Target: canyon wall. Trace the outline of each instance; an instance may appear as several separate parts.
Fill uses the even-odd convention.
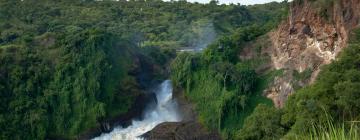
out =
[[[357,27],[360,19],[360,0],[296,0],[291,3],[288,19],[281,24],[279,26],[276,30],[268,34],[272,43],[268,53],[271,58],[272,68],[279,70],[283,70],[283,74],[276,77],[268,89],[264,91],[266,96],[274,101],[275,106],[281,108],[288,97],[290,95],[298,88],[314,82],[320,70],[321,66],[331,63],[346,45],[349,38],[349,32],[356,27]],[[301,75],[300,78],[295,75]]]

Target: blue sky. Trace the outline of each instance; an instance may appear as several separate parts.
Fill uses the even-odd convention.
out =
[[[235,3],[233,4],[239,3],[243,5],[258,4],[266,3],[274,1],[276,1],[280,2],[284,0],[219,0],[220,3],[226,3],[224,4]],[[207,3],[211,0],[186,0],[189,2],[196,2]]]

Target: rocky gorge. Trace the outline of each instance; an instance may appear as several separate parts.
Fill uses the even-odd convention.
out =
[[[260,73],[271,70],[281,70],[282,74],[275,77],[267,89],[263,91],[264,96],[269,98],[274,102],[275,107],[282,108],[288,97],[298,89],[314,82],[323,66],[331,63],[346,46],[349,39],[349,35],[350,31],[358,26],[360,19],[360,0],[346,0],[332,1],[325,7],[321,7],[313,4],[311,0],[297,1],[291,2],[289,14],[288,18],[284,21],[275,29],[254,42],[262,42],[266,47],[262,48],[260,53],[255,53],[255,47],[250,43],[244,48],[239,57],[243,60],[257,58],[259,54],[268,56],[270,61],[257,69],[257,73]],[[214,140],[221,139],[220,135],[212,130],[208,130],[198,122],[197,114],[195,111],[195,106],[186,99],[182,89],[174,89],[174,98],[178,103],[183,120],[180,122],[165,122],[158,125],[150,131],[142,135],[143,138],[153,140],[164,140],[171,139],[175,140],[192,139],[212,139]],[[298,78],[299,73],[303,78]],[[268,44],[264,44],[264,38]]]
[[[330,64],[346,46],[349,39],[349,34],[351,30],[358,26],[360,19],[360,0],[338,0],[324,1],[325,5],[326,6],[314,5],[312,0],[299,0],[291,3],[288,19],[278,26],[278,28],[268,34],[272,43],[266,51],[266,53],[271,57],[271,67],[278,70],[283,70],[283,75],[275,78],[272,84],[264,93],[268,98],[272,99],[276,107],[283,107],[286,100],[294,91],[294,90],[314,82],[323,65]],[[306,73],[308,76],[303,79],[296,79],[295,74],[297,73]]]

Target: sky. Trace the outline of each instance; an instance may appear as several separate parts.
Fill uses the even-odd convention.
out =
[[[233,4],[239,3],[243,5],[261,4],[270,2],[274,1],[276,1],[280,2],[284,0],[220,0],[218,1],[222,4],[225,3],[223,4],[235,3]],[[189,2],[194,2],[207,3],[211,0],[186,0]]]

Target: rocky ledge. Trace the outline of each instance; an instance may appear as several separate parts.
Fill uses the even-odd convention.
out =
[[[205,129],[198,123],[194,121],[190,121],[192,122],[169,122],[163,123],[159,125],[152,130],[144,134],[143,137],[148,140],[220,140],[220,136],[216,133],[212,133]]]
[[[197,115],[194,109],[194,106],[189,102],[187,100],[184,95],[182,91],[178,89],[174,89],[174,98],[176,99],[179,106],[180,111],[182,114],[183,121],[181,122],[166,122],[161,124],[157,126],[152,130],[142,135],[142,137],[148,140],[219,140],[221,139],[218,133],[217,132],[213,132],[208,130],[197,121]]]

